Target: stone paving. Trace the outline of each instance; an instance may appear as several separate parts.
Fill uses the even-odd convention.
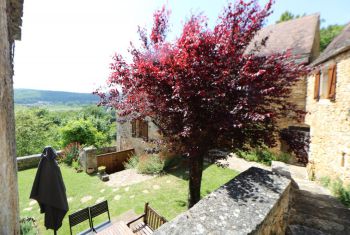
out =
[[[139,174],[135,169],[128,169],[118,172],[114,173],[109,175],[109,181],[105,182],[106,185],[112,187],[116,188],[126,186],[132,185],[137,183],[145,181],[153,178],[157,176]]]

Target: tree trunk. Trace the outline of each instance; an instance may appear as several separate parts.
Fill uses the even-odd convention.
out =
[[[190,156],[189,171],[189,187],[188,204],[188,208],[190,208],[196,204],[200,199],[201,182],[202,178],[203,164],[203,157],[205,157],[201,154],[195,154]]]

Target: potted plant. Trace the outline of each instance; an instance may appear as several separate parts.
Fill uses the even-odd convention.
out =
[[[104,175],[105,174],[106,166],[101,166],[99,167],[98,168],[98,172],[100,175]]]
[[[95,172],[95,168],[91,167],[88,167],[86,171],[88,174],[93,174]]]
[[[109,179],[109,175],[105,172],[106,170],[106,166],[101,166],[99,167],[98,168],[98,172],[99,178],[103,181],[108,181]]]

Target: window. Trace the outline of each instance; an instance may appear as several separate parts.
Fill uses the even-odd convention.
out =
[[[333,101],[335,100],[336,77],[336,68],[335,64],[325,68],[321,71],[318,71],[315,76],[315,80],[314,99],[320,100],[318,99],[329,99]]]
[[[136,119],[131,122],[132,128],[132,137],[138,138],[142,138],[147,141],[148,139],[148,122],[144,120],[138,119]]]

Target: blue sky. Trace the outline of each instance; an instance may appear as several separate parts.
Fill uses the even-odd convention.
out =
[[[170,38],[178,34],[184,21],[192,13],[203,12],[210,20],[209,25],[213,25],[227,0],[130,0],[126,1],[108,0],[25,0],[22,33],[22,40],[16,42],[14,88],[26,88],[83,92],[91,92],[96,88],[103,85],[109,74],[109,64],[114,53],[119,52],[126,55],[129,42],[137,40],[137,25],[151,27],[152,17],[153,12],[167,2],[172,12],[170,20],[172,30]],[[324,21],[320,26],[326,26],[330,24],[344,24],[350,21],[350,0],[277,0],[273,6],[274,12],[268,20],[268,24],[274,23],[284,11],[288,10],[294,14],[308,14],[319,13]],[[260,4],[265,4],[267,0],[260,0]]]

